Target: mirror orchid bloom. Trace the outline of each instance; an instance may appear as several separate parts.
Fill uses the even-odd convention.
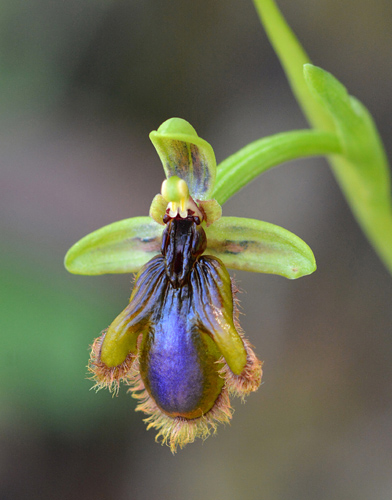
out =
[[[260,221],[235,217],[221,217],[221,207],[214,197],[214,183],[216,175],[215,155],[211,146],[199,136],[189,123],[179,118],[173,118],[163,123],[150,137],[161,159],[166,175],[161,191],[153,200],[149,217],[137,217],[117,222],[90,234],[74,245],[67,254],[65,264],[70,272],[80,274],[137,273],[130,301],[126,307],[93,343],[89,367],[96,389],[106,388],[117,394],[121,381],[139,402],[136,409],[145,413],[148,427],[157,429],[157,439],[169,445],[173,452],[200,437],[204,439],[222,423],[228,423],[232,417],[231,396],[245,397],[259,387],[262,375],[262,365],[245,337],[238,320],[237,289],[226,268],[277,274],[293,279],[311,273],[315,268],[313,253],[302,240],[285,229]]]

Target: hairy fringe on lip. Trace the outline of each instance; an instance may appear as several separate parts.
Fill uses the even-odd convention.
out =
[[[261,383],[262,375],[262,363],[254,353],[253,346],[246,337],[239,321],[240,309],[240,301],[237,295],[241,292],[233,278],[231,278],[231,284],[233,300],[233,313],[234,325],[242,340],[247,354],[247,362],[241,375],[236,375],[232,372],[223,358],[219,361],[223,362],[223,366],[219,372],[225,380],[230,395],[238,397],[244,402],[247,395],[257,390]]]
[[[219,371],[220,376],[226,380],[222,390],[211,409],[203,416],[193,419],[188,419],[181,417],[172,417],[164,413],[150,396],[145,387],[138,370],[138,360],[135,361],[132,367],[132,377],[128,377],[125,383],[130,386],[129,392],[139,401],[136,411],[141,411],[150,416],[143,421],[147,424],[147,430],[152,428],[158,431],[155,440],[169,446],[173,454],[177,452],[177,446],[181,449],[188,444],[193,442],[198,438],[205,439],[216,432],[218,424],[229,424],[234,410],[231,405],[229,395],[238,396],[244,400],[245,396],[251,392],[256,390],[260,384],[262,372],[261,363],[256,357],[249,343],[243,339],[248,356],[248,361],[242,373],[238,376],[233,374],[225,361],[223,357],[216,363],[224,365]]]
[[[109,368],[101,361],[100,356],[101,348],[107,329],[102,332],[102,334],[93,343],[91,347],[90,359],[88,365],[87,364],[88,371],[92,375],[88,378],[94,382],[96,382],[92,388],[96,391],[107,388],[113,396],[117,396],[120,388],[120,382],[126,382],[131,375],[131,369],[137,357],[130,353],[126,358],[121,365]]]
[[[152,428],[158,431],[155,440],[169,446],[173,454],[177,451],[177,447],[183,448],[187,444],[194,442],[196,438],[206,439],[211,433],[215,433],[219,423],[225,424],[229,422],[232,416],[233,410],[230,403],[228,390],[224,387],[211,409],[207,413],[200,417],[193,419],[187,419],[183,417],[171,417],[162,411],[151,397],[145,387],[138,370],[138,362],[137,360],[132,368],[133,375],[133,379],[127,379],[126,384],[130,386],[129,392],[131,392],[132,396],[139,401],[135,411],[141,411],[150,416],[143,420],[147,425],[147,430]]]
[[[211,409],[200,417],[193,419],[187,419],[183,417],[173,417],[163,412],[151,397],[146,389],[139,372],[139,355],[129,354],[122,364],[116,367],[108,368],[100,359],[101,346],[106,333],[106,330],[96,339],[91,348],[91,354],[88,369],[93,376],[89,377],[95,382],[94,389],[108,388],[113,395],[117,395],[121,381],[130,388],[128,390],[138,403],[135,411],[141,411],[149,416],[143,420],[147,425],[147,430],[155,428],[158,432],[154,440],[170,447],[172,454],[176,453],[178,446],[180,449],[199,438],[205,440],[210,435],[215,433],[219,424],[228,424],[232,418],[233,410],[230,401],[230,396],[240,397],[243,402],[249,393],[257,390],[261,382],[262,372],[262,364],[257,358],[249,341],[244,337],[244,333],[239,323],[239,302],[237,295],[239,291],[232,279],[233,311],[234,323],[237,330],[242,339],[247,355],[247,362],[241,374],[236,376],[230,369],[222,356],[216,363],[221,367],[218,371],[219,375],[225,380],[222,390]],[[140,335],[138,345],[142,341]]]

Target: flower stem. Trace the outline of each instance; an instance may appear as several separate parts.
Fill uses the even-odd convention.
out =
[[[300,104],[303,112],[310,123],[320,129],[330,131],[334,131],[334,126],[330,117],[319,103],[314,98],[306,84],[303,73],[303,68],[304,64],[309,63],[310,59],[299,42],[296,36],[286,22],[276,4],[273,0],[253,0],[257,12],[271,44],[280,61],[285,72],[293,93]]]
[[[326,72],[309,64],[309,59],[293,32],[280,12],[274,0],[253,0],[261,21],[273,47],[279,58],[295,96],[310,124],[320,130],[335,132],[338,136],[343,150],[342,154],[328,158],[335,177],[352,211],[363,231],[392,275],[392,200],[390,192],[390,170],[380,137],[369,113],[357,100],[347,95],[346,91],[340,83]]]
[[[218,165],[213,197],[221,204],[225,203],[230,197],[263,172],[282,163],[299,158],[313,156],[321,156],[341,153],[342,151],[339,140],[334,133],[312,130],[301,130],[281,133],[254,141],[227,158]]]

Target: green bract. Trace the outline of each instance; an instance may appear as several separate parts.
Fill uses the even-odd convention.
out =
[[[200,215],[204,220],[207,239],[207,254],[218,257],[228,268],[242,270],[280,275],[292,279],[312,273],[316,268],[314,256],[308,245],[292,233],[278,226],[257,220],[234,217],[221,217],[221,208],[215,199],[208,199],[214,191],[216,172],[215,156],[210,145],[198,136],[189,123],[179,118],[172,118],[161,125],[157,131],[150,134],[151,139],[159,154],[167,176],[173,182],[167,183],[162,195],[158,195],[154,198],[150,212],[153,219],[146,217],[137,217],[123,220],[104,227],[86,236],[72,247],[68,252],[65,259],[65,266],[71,273],[89,275],[138,272],[143,265],[160,252],[164,218],[168,205],[175,207],[180,206],[181,194],[178,190],[176,178],[184,180],[189,187],[190,198],[185,193],[183,203],[196,212],[200,209]],[[221,199],[226,200],[224,182],[220,182],[220,192]],[[332,148],[337,146],[326,135],[326,142]]]

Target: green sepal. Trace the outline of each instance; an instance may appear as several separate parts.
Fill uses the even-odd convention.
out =
[[[193,127],[185,120],[178,118],[171,118],[163,123],[157,130],[150,133],[150,138],[162,162],[167,178],[175,175],[186,181],[191,195],[195,200],[205,200],[211,198],[215,180],[216,172],[216,164],[215,155],[213,150],[209,143],[199,137]]]
[[[223,217],[211,226],[205,229],[207,236],[207,249],[205,253],[215,256],[222,260],[226,267],[233,269],[280,275],[290,279],[294,279],[313,273],[316,269],[315,259],[312,251],[304,241],[289,231],[278,226],[268,223],[252,219],[233,217]]]
[[[75,274],[90,275],[97,275],[111,273],[127,273],[138,272],[143,265],[160,252],[163,228],[149,217],[135,217],[115,222],[89,234],[72,246],[65,256],[65,266],[68,271]]]

